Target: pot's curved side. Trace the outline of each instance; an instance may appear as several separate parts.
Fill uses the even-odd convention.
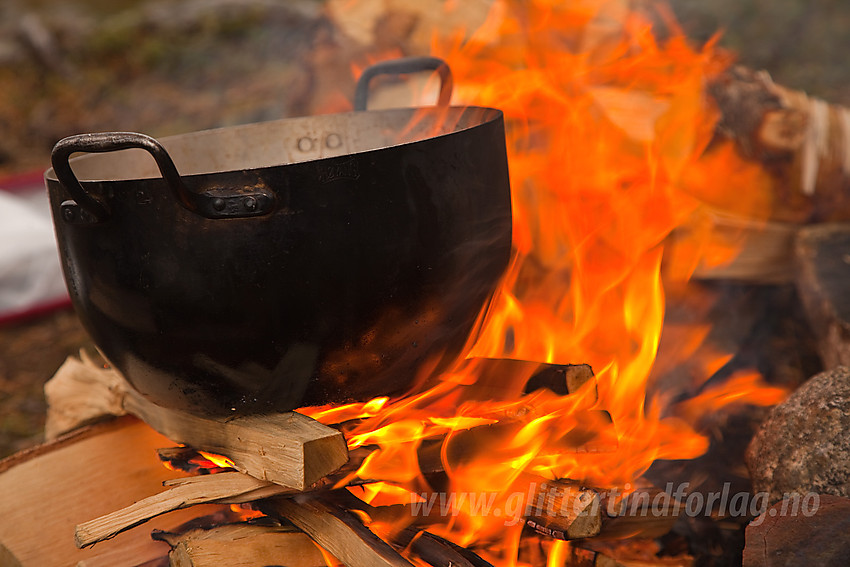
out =
[[[68,222],[62,215],[62,205],[69,197],[61,185],[48,176],[47,183],[65,275],[75,308],[97,345],[138,390],[160,405],[206,414],[233,414],[288,410],[303,405],[359,399],[398,392],[410,384],[425,361],[440,367],[457,355],[507,265],[511,246],[510,195],[502,118],[498,117],[474,127],[404,145],[274,167],[183,177],[190,190],[250,188],[275,194],[274,212],[250,218],[206,219],[175,202],[162,178],[81,182],[85,189],[108,205],[111,217],[99,223]]]

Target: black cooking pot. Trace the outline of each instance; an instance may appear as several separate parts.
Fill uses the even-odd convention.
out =
[[[298,406],[392,394],[411,384],[424,363],[437,370],[458,354],[508,263],[511,244],[511,209],[502,113],[496,109],[448,106],[449,76],[442,61],[422,58],[370,69],[358,86],[360,111],[238,126],[154,140],[138,133],[87,134],[63,139],[53,150],[53,168],[45,174],[65,276],[77,314],[103,353],[141,393],[161,405],[202,414],[237,414],[289,410]],[[435,107],[364,111],[369,78],[384,72],[410,72],[422,68],[438,68],[444,79],[440,104]],[[95,152],[69,160],[74,152]]]

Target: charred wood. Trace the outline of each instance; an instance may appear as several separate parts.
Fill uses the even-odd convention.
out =
[[[433,567],[441,567],[447,565],[452,565],[458,567],[493,567],[492,565],[471,551],[455,544],[445,539],[425,531],[421,531],[411,528],[407,528],[398,534],[392,543],[401,547],[409,547],[412,554]]]
[[[259,503],[258,507],[265,513],[273,517],[285,518],[302,530],[325,549],[347,565],[354,565],[366,567],[410,567],[412,564],[402,557],[395,549],[372,533],[354,514],[336,505],[320,494],[304,495],[287,498],[274,498]]]

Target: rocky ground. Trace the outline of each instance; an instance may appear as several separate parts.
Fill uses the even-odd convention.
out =
[[[46,168],[53,143],[67,135],[87,131],[130,130],[158,136],[220,126],[345,109],[353,86],[349,64],[364,48],[356,39],[341,35],[328,14],[344,15],[350,0],[188,0],[180,2],[125,0],[78,0],[74,2],[10,0],[0,4],[0,167],[0,175]],[[742,63],[770,70],[777,82],[850,105],[850,67],[845,63],[850,42],[850,5],[842,0],[722,0],[714,2],[675,0],[672,7],[691,36],[703,42],[721,27],[726,31],[721,43],[738,52]],[[67,356],[90,344],[73,313],[65,311],[0,329],[0,457],[37,441],[45,413],[41,386]],[[379,32],[371,35],[381,49],[411,50],[407,39],[415,22],[400,16],[382,19]],[[361,3],[382,7],[381,1]]]

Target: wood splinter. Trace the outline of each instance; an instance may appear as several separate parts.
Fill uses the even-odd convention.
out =
[[[246,502],[259,498],[265,497],[275,490],[285,490],[284,488],[238,472],[232,472],[181,479],[167,490],[148,498],[143,499],[127,507],[76,526],[75,533],[75,541],[78,548],[83,548],[105,540],[161,514],[175,510],[208,503],[222,503],[226,504]],[[213,483],[206,479],[214,479]]]

